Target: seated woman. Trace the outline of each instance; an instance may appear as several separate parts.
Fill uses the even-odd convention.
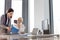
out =
[[[23,23],[23,18],[19,17],[17,21],[17,25],[19,28],[19,33],[24,34],[25,28],[24,24]]]
[[[16,24],[12,25],[11,32],[13,34],[17,34],[17,33],[21,34],[19,33],[24,34],[25,26],[23,24],[23,18],[19,17],[17,21],[16,19],[14,22]]]

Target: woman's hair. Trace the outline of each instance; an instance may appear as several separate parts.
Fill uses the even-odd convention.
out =
[[[15,11],[11,8],[10,7],[7,11],[7,13],[12,12],[13,12]]]
[[[19,16],[18,21],[23,22],[23,18],[21,16],[20,18]]]

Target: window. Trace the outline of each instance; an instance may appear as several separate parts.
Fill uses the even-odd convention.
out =
[[[60,30],[59,32],[60,28],[60,0],[53,0],[53,11],[54,23],[54,34],[60,34]]]
[[[22,17],[22,0],[12,0],[12,7],[14,10],[14,12],[12,20],[12,24],[15,22],[13,21],[19,17]]]
[[[30,29],[29,27],[29,32],[33,32],[32,31],[34,27],[34,0],[29,0],[29,25]]]
[[[0,18],[3,13],[4,15],[4,10],[5,4],[5,0],[0,0]]]

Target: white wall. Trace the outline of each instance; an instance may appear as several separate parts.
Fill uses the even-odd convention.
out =
[[[48,24],[49,22],[49,0],[44,0],[44,19],[48,19]]]
[[[0,0],[0,25],[1,23],[1,17],[4,13],[4,12],[5,0]]]
[[[42,20],[49,19],[49,0],[34,0],[34,20],[35,24],[34,22],[34,27],[42,29]]]
[[[13,10],[14,8],[14,13],[12,18],[12,22],[10,23],[14,24],[14,20],[16,20],[20,17],[22,17],[22,0],[12,0],[12,5],[11,3]]]

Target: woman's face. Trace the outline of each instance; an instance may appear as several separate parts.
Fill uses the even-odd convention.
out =
[[[8,15],[9,18],[12,18],[13,14],[13,12],[9,12]]]

